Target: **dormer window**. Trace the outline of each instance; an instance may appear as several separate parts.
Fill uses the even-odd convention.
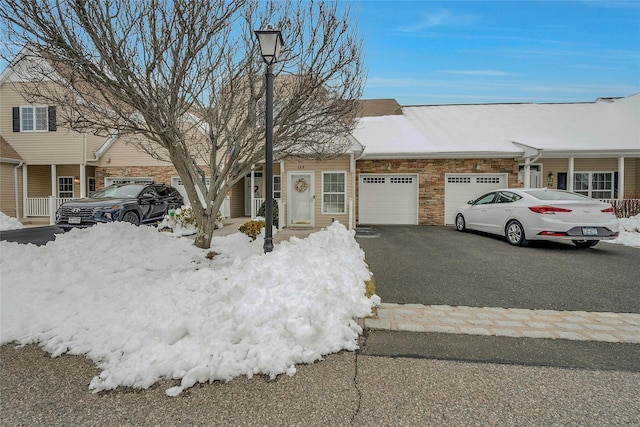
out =
[[[23,106],[21,107],[13,107],[13,132],[40,132],[55,131],[57,130],[56,121],[56,114],[55,107],[49,106]]]

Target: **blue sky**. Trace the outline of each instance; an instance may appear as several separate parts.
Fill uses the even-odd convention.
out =
[[[559,102],[592,101],[599,97],[627,96],[640,92],[640,0],[603,1],[398,1],[355,0],[347,2],[359,18],[359,29],[365,44],[365,58],[368,74],[363,98],[396,98],[401,105],[514,102]]]

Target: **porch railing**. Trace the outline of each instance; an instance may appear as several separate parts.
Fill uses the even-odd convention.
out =
[[[285,221],[285,207],[283,201],[279,197],[273,200],[276,200],[278,207],[278,229],[282,229],[284,225]],[[252,218],[255,218],[258,214],[259,209],[266,200],[265,198],[254,198],[254,202],[252,206],[251,215]]]
[[[618,218],[631,217],[640,214],[640,199],[601,199],[601,201],[609,203],[614,207],[615,213]]]
[[[26,198],[25,209],[25,217],[48,217],[53,214],[58,209],[60,205],[73,199],[74,198],[58,198],[50,196],[48,197],[30,197]]]

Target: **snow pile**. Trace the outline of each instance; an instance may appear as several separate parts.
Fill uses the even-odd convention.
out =
[[[357,349],[357,337],[362,331],[353,318],[369,315],[374,302],[364,296],[365,282],[370,276],[362,251],[354,238],[354,233],[337,223],[306,238],[280,243],[268,256],[262,253],[263,239],[252,240],[240,233],[214,238],[210,249],[218,253],[211,261],[205,257],[206,251],[196,248],[190,239],[178,238],[150,227],[135,227],[125,223],[110,223],[58,235],[56,240],[40,247],[1,241],[1,343],[39,344],[54,357],[65,353],[88,356],[103,371],[91,381],[89,388],[95,392],[122,387],[147,388],[161,378],[181,379],[181,385],[167,390],[167,395],[175,395],[199,382],[231,379],[237,376],[296,374],[295,364],[314,362],[333,352]]]
[[[613,240],[607,240],[604,242],[636,247],[640,247],[640,214],[639,214],[629,218],[619,218],[620,232],[619,237]]]
[[[0,213],[0,231],[6,231],[20,229],[24,228],[23,224],[17,219],[9,216],[1,212]]]

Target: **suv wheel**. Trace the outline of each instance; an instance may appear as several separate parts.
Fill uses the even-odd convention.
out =
[[[127,222],[137,226],[137,225],[141,224],[137,214],[132,211],[130,211],[125,213],[122,219],[122,222]]]

